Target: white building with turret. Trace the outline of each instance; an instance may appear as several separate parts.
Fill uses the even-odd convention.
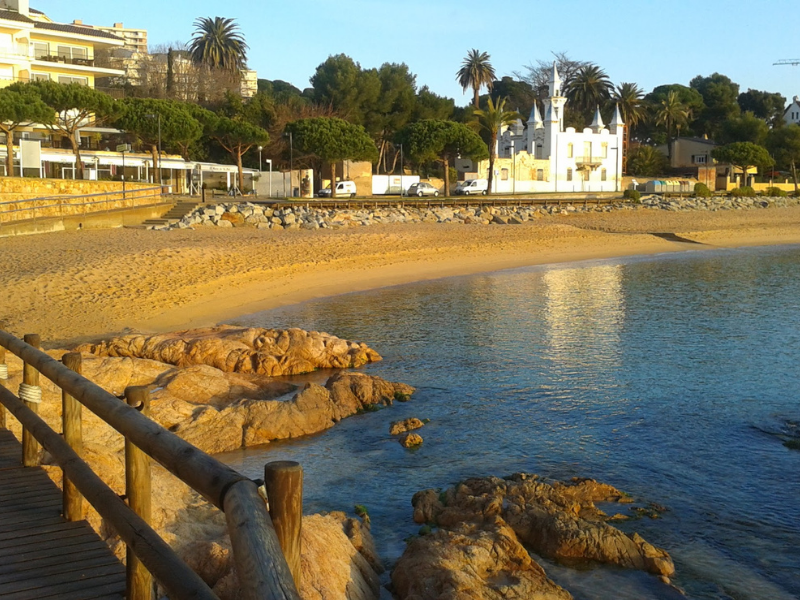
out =
[[[610,124],[605,126],[598,106],[592,125],[580,131],[564,125],[565,112],[568,108],[567,98],[562,95],[562,81],[554,64],[549,87],[549,98],[544,100],[544,119],[535,104],[526,125],[520,120],[509,126],[503,126],[499,132],[495,165],[494,193],[535,192],[613,192],[622,190],[621,182],[623,155],[624,124],[617,106]],[[478,168],[478,177],[488,177],[488,161],[482,161]]]

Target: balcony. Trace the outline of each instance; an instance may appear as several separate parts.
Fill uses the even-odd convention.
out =
[[[46,55],[40,55],[35,57],[34,59],[40,61],[73,65],[92,67],[94,66],[94,60],[86,58],[70,57],[62,55],[52,54],[48,54]]]
[[[598,156],[586,155],[588,156],[578,156],[574,158],[576,165],[579,170],[594,170],[601,166],[603,162],[606,158]]]

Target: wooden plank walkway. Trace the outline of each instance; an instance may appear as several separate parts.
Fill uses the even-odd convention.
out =
[[[4,600],[26,600],[43,599],[62,600],[119,599],[125,596],[125,569],[86,521],[68,522],[61,517],[62,493],[41,468],[21,468],[21,446],[9,431],[0,429],[0,597]]]

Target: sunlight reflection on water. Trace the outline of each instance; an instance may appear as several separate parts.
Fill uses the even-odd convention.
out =
[[[784,449],[779,440],[756,429],[778,430],[784,420],[800,418],[797,402],[800,349],[798,249],[761,248],[534,268],[443,280],[336,297],[253,315],[235,321],[252,326],[311,328],[366,342],[382,354],[385,361],[365,367],[364,371],[418,387],[411,402],[351,418],[318,435],[225,455],[224,460],[256,477],[267,460],[299,460],[306,470],[306,511],[351,510],[355,503],[368,505],[380,553],[389,565],[404,551],[403,539],[418,529],[411,521],[410,497],[421,488],[447,486],[467,476],[504,475],[523,470],[553,477],[590,476],[669,508],[662,519],[637,521],[621,526],[672,552],[679,572],[675,580],[692,598],[786,598],[800,596],[800,562],[793,550],[800,544],[800,484],[797,477],[800,453]],[[603,568],[580,570],[544,563],[549,574],[579,598],[674,598],[675,592],[646,575]],[[388,422],[413,416],[432,419],[421,432],[426,443],[417,452],[408,452],[388,436]],[[324,381],[326,374],[316,373],[302,380]]]

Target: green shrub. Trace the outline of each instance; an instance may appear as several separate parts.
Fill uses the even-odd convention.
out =
[[[641,195],[639,191],[632,189],[626,189],[623,194],[623,198],[628,199],[635,203],[639,203],[641,200]]]
[[[744,187],[735,188],[729,192],[729,195],[733,197],[756,197],[756,192],[752,187],[748,186],[742,186]]]
[[[697,197],[707,198],[712,196],[712,192],[706,184],[702,183],[696,183],[694,187],[694,195]]]
[[[769,187],[764,191],[764,195],[770,197],[786,197],[788,196],[787,192],[777,187]]]

